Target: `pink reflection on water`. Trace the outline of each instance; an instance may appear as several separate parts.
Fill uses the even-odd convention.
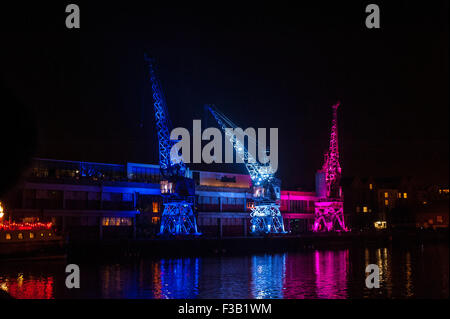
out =
[[[316,250],[314,254],[317,295],[318,298],[335,299],[347,298],[347,268],[349,260],[348,259],[348,250],[338,251],[318,251]]]
[[[290,299],[318,298],[331,299],[341,299],[348,298],[348,289],[347,284],[348,276],[349,250],[333,251],[317,251],[312,254],[288,254],[286,264],[286,272],[285,279],[283,283],[283,298]]]

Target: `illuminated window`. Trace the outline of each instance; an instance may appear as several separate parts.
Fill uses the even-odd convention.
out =
[[[438,216],[437,215],[436,220],[438,223],[442,223],[443,221],[443,217],[442,216]]]
[[[153,202],[152,205],[152,209],[153,213],[158,213],[159,209],[158,208],[158,202]]]
[[[166,194],[173,193],[173,183],[169,182],[166,180],[162,181],[160,183],[161,194]]]
[[[21,233],[18,234],[18,239],[23,239],[23,234]]]
[[[112,217],[104,217],[102,220],[102,225],[105,226],[130,226],[132,225],[132,221],[131,218]]]
[[[158,224],[160,219],[159,217],[152,217],[152,224]]]
[[[378,221],[374,223],[375,228],[378,229],[385,229],[387,228],[387,224],[386,221]]]
[[[29,238],[32,239],[35,237],[34,233],[30,232],[29,234]]]
[[[384,195],[385,198],[388,198],[389,195],[388,192],[385,192]]]
[[[398,198],[401,198],[401,193],[398,193]]]
[[[260,197],[264,196],[264,188],[259,186],[257,187],[255,187],[254,190],[254,197]]]
[[[356,212],[360,213],[358,212],[360,212],[360,207],[358,205],[356,208]]]
[[[385,200],[385,206],[388,206],[389,205],[389,201],[387,200]]]
[[[11,240],[11,234],[7,233],[5,237],[7,241],[8,240]]]
[[[368,212],[368,209],[365,205],[363,208],[363,212],[366,213]]]
[[[373,184],[369,184],[369,189],[372,190],[373,188]]]
[[[407,193],[403,193],[403,198],[406,199],[407,197]]]

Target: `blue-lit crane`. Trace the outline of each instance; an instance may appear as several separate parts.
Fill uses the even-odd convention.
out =
[[[254,203],[254,207],[251,208],[251,232],[256,234],[267,233],[286,233],[279,207],[281,181],[274,176],[275,172],[268,161],[264,163],[260,163],[256,161],[256,154],[251,154],[245,146],[244,140],[237,138],[235,131],[237,127],[232,121],[223,114],[213,105],[205,105],[205,108],[210,112],[233,146],[237,155],[244,162],[252,181],[252,188]],[[259,153],[266,154],[266,149]],[[256,141],[253,142],[257,145]]]
[[[161,179],[160,183],[164,209],[162,214],[160,230],[160,235],[166,234],[175,235],[199,235],[195,216],[192,207],[195,200],[195,188],[193,179],[189,177],[189,171],[178,152],[174,147],[176,141],[170,139],[170,134],[172,127],[160,81],[155,73],[154,66],[154,60],[145,55],[145,60],[148,64],[153,95],[153,102],[159,147],[159,160]]]

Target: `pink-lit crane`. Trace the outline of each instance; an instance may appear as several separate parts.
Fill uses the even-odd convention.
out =
[[[337,111],[340,104],[339,102],[332,106],[333,114],[330,141],[329,150],[325,153],[323,168],[317,172],[316,185],[319,199],[315,204],[315,221],[313,227],[313,231],[349,231],[345,225],[343,207],[343,193],[340,185],[341,169],[339,161]]]

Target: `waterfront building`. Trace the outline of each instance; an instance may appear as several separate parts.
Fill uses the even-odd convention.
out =
[[[150,197],[152,203],[159,203],[159,168],[154,165],[145,165],[130,163],[124,165],[44,159],[33,159],[31,166],[22,179],[8,198],[8,204],[11,217],[15,220],[30,222],[51,222],[59,232],[68,234],[70,239],[77,240],[87,240],[106,237],[111,238],[119,236],[136,236],[136,219],[139,214],[138,208],[141,201],[148,202]]]
[[[286,230],[294,234],[312,231],[315,215],[315,203],[318,199],[316,192],[298,191],[293,191],[281,190],[281,203],[280,207],[285,223]]]
[[[65,234],[73,241],[124,238],[152,238],[158,232],[163,208],[160,187],[159,165],[136,163],[112,164],[35,158],[21,180],[2,200],[8,208],[8,215],[2,219],[25,223],[40,222],[52,222],[58,233]],[[431,186],[424,188],[419,188],[411,177],[389,178],[342,178],[341,183],[345,196],[344,209],[346,222],[355,230],[381,229],[393,227],[429,227],[433,228],[448,227],[448,187]],[[247,236],[250,232],[250,212],[253,205],[250,176],[243,174],[194,170],[189,173],[195,182],[195,212],[201,232],[207,237],[233,237]],[[320,197],[315,191],[281,190],[280,209],[286,230],[292,234],[300,234],[313,231],[315,205]]]
[[[70,240],[88,240],[138,237],[143,238],[155,236],[159,228],[162,210],[159,169],[158,165],[137,163],[113,164],[35,158],[22,179],[6,198],[11,218],[16,221],[33,222],[52,222],[58,232],[67,234]],[[213,237],[230,236],[248,236],[250,229],[250,220],[249,213],[253,204],[251,189],[251,180],[249,175],[195,170],[190,173],[195,182],[196,192],[195,210],[200,228],[204,235]],[[281,191],[281,211],[288,230],[292,233],[303,233],[311,230],[314,214],[315,192]]]

